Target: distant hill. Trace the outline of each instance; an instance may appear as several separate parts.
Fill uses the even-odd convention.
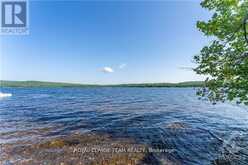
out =
[[[114,86],[130,87],[201,87],[205,84],[204,83],[203,81],[188,81],[188,82],[172,83],[148,83],[132,84],[122,84],[116,85]]]
[[[9,81],[1,80],[0,83],[1,86],[4,87],[81,87],[98,86],[96,85],[79,84],[69,83],[53,82],[34,81]]]
[[[1,86],[4,87],[199,87],[203,86],[204,82],[200,81],[192,81],[176,83],[147,83],[129,84],[125,84],[107,85],[102,85],[84,84],[69,83],[53,82],[34,81],[11,81],[1,80],[0,83]]]

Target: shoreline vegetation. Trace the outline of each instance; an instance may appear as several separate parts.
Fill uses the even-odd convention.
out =
[[[13,81],[1,80],[0,82],[0,86],[3,87],[75,87],[79,88],[88,87],[201,87],[205,84],[204,83],[203,81],[189,81],[177,83],[141,83],[123,84],[113,84],[107,85],[93,84],[89,84],[71,83],[54,82],[36,81]]]

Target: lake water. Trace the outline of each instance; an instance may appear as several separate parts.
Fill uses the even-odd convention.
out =
[[[158,149],[167,149],[168,152],[163,152],[153,153],[154,157],[158,162],[153,164],[161,164],[165,158],[180,164],[199,164],[203,165],[213,163],[214,160],[223,158],[228,159],[234,164],[248,164],[248,107],[227,103],[221,103],[214,105],[206,101],[198,99],[193,88],[120,88],[102,87],[100,88],[3,88],[2,91],[8,93],[12,93],[12,97],[4,98],[0,100],[0,141],[1,145],[22,142],[34,143],[43,139],[63,136],[77,132],[82,134],[91,132],[111,135],[111,137],[126,138],[132,139],[141,144]],[[43,132],[49,127],[48,134]]]

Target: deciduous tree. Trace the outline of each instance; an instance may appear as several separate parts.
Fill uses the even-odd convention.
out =
[[[244,20],[248,13],[248,0],[205,0],[201,2],[201,7],[208,9],[212,14],[213,12],[211,19],[207,21],[197,21],[197,28],[207,36],[211,36],[213,39],[210,44],[202,48],[202,49],[198,55],[194,56],[194,60],[198,66],[194,69],[197,74],[205,75],[207,78],[205,81],[205,87],[198,91],[198,95],[209,98],[209,100],[213,102],[229,100],[234,100],[248,105],[248,44],[245,39],[244,34]]]

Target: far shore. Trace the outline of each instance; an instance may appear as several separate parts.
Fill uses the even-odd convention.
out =
[[[204,86],[204,82],[202,81],[189,81],[177,83],[141,83],[123,84],[111,84],[107,85],[95,84],[88,84],[70,83],[54,82],[36,81],[13,81],[1,80],[0,82],[0,86],[3,87],[79,87],[77,88],[86,87],[200,87]]]

